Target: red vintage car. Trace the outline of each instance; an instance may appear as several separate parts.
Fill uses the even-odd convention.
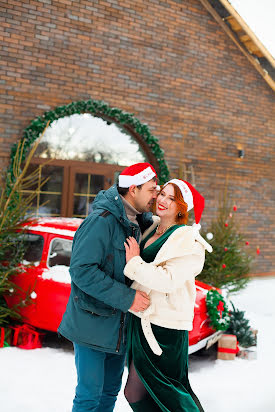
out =
[[[24,272],[16,276],[15,281],[22,291],[15,294],[11,289],[10,295],[6,297],[7,304],[11,306],[24,299],[26,295],[23,291],[30,293],[31,302],[20,309],[24,322],[41,329],[56,332],[66,307],[70,292],[70,281],[69,268],[73,237],[83,219],[71,218],[41,218],[28,224],[25,236],[28,244],[23,263]],[[205,298],[208,291],[212,287],[200,281],[196,281],[196,288],[197,292],[195,306],[195,314],[193,324],[193,329],[189,334],[189,353],[192,353],[204,347],[208,347],[217,341],[221,333],[210,327]]]

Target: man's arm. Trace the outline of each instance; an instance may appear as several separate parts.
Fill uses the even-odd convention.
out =
[[[126,313],[134,302],[136,291],[127,287],[125,284],[119,282],[108,275],[101,269],[104,265],[108,252],[109,243],[111,239],[111,227],[110,227],[109,219],[99,216],[86,221],[77,232],[77,237],[74,243],[73,251],[71,261],[70,272],[72,280],[77,286],[80,289],[87,294],[113,307],[121,310]]]

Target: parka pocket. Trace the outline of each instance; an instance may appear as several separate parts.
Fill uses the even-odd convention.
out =
[[[117,311],[117,309],[105,304],[102,302],[88,295],[81,291],[80,291],[74,296],[74,300],[78,307],[83,310],[92,314],[92,315],[99,316],[109,317],[115,315]]]
[[[124,247],[125,238],[121,239],[122,238],[116,238],[113,240],[113,244],[114,248],[122,251],[125,252],[125,245]]]

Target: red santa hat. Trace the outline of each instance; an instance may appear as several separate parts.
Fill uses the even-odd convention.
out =
[[[156,171],[150,163],[139,163],[132,165],[124,169],[119,176],[118,182],[118,186],[122,188],[127,188],[131,186],[131,185],[135,185],[137,186],[145,183],[152,179],[154,177],[158,178],[157,177]]]
[[[172,183],[178,186],[181,191],[183,198],[184,202],[188,205],[187,211],[191,210],[193,207],[194,209],[195,220],[198,225],[204,208],[204,202],[205,204],[204,198],[191,184],[186,181],[179,179],[173,179],[169,181],[164,185],[164,188],[167,184]]]

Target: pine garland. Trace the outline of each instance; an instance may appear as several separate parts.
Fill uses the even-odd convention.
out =
[[[222,295],[216,290],[209,290],[206,297],[206,303],[208,312],[210,319],[210,324],[217,330],[221,330],[225,331],[228,327],[230,323],[229,309]],[[223,310],[219,310],[219,306],[220,304]]]
[[[245,311],[241,311],[235,308],[232,302],[231,303],[233,309],[230,313],[230,322],[229,327],[227,331],[227,333],[233,334],[237,336],[237,339],[240,345],[245,348],[256,345],[256,339],[253,333],[249,323],[249,320],[245,318]]]
[[[34,141],[38,138],[45,128],[48,122],[51,124],[54,120],[75,114],[89,113],[96,117],[102,118],[111,123],[115,123],[121,126],[128,126],[128,128],[139,135],[150,148],[159,166],[159,171],[158,175],[160,184],[162,184],[168,180],[169,180],[169,171],[165,160],[164,159],[164,152],[159,145],[158,139],[151,134],[147,124],[143,124],[132,114],[121,110],[117,108],[113,108],[103,101],[91,100],[73,102],[67,105],[56,107],[54,110],[46,112],[32,121],[30,125],[24,130],[22,140],[25,140],[23,159],[24,160],[27,152]],[[17,148],[17,143],[11,148],[11,162],[9,171],[12,181],[14,178],[13,171],[14,159]]]

